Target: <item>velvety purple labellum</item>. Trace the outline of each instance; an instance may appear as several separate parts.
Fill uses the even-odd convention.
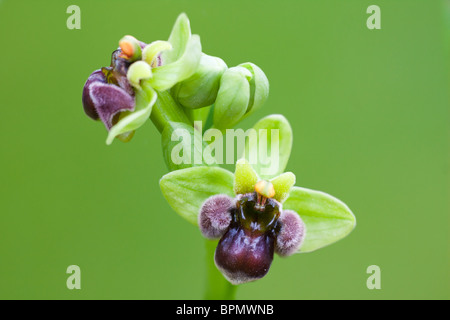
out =
[[[93,82],[88,89],[91,100],[99,117],[105,125],[108,130],[114,125],[113,120],[115,116],[124,111],[133,111],[135,107],[135,102],[134,97],[128,94],[124,89],[112,84],[107,84],[100,82]]]
[[[305,236],[305,225],[297,213],[289,210],[281,211],[281,204],[273,198],[267,198],[255,192],[236,196],[235,200],[225,195],[216,195],[207,199],[201,208],[198,221],[201,232],[206,237],[212,239],[222,236],[215,251],[215,265],[232,284],[240,284],[256,280],[265,276],[269,270],[273,259],[274,251],[282,256],[288,256],[298,251]]]
[[[119,48],[111,54],[111,63],[109,67],[104,67],[95,71],[90,75],[83,88],[82,97],[83,108],[86,114],[94,120],[100,119],[108,130],[119,121],[121,112],[128,111],[134,111],[135,107],[135,93],[127,78],[127,72],[132,62],[124,58],[122,54],[122,50]],[[147,45],[143,42],[138,42],[142,49]]]
[[[243,228],[235,224],[227,232],[220,240],[215,253],[215,262],[217,267],[228,280],[235,285],[252,281],[259,279],[265,276],[269,270],[273,259],[274,247],[274,240],[271,234],[255,232]]]
[[[215,253],[215,262],[217,267],[228,280],[234,284],[238,284],[256,280],[261,278],[267,274],[273,260],[275,236],[278,229],[277,220],[279,216],[279,203],[272,199],[264,199],[264,205],[259,201],[263,200],[255,193],[250,193],[237,198],[236,207],[232,212],[232,221],[228,230],[220,240]]]
[[[86,114],[94,120],[100,119],[105,125],[108,130],[114,125],[114,117],[119,115],[120,112],[125,111],[134,111],[135,103],[134,97],[118,86],[106,83],[106,78],[102,70],[95,70],[89,77],[84,86],[82,98],[83,106]]]
[[[100,69],[95,71],[90,75],[83,88],[82,99],[83,107],[86,114],[90,117],[95,120],[99,120],[99,116],[96,111],[95,108],[94,104],[89,94],[89,89],[90,85],[94,82],[101,82],[106,83],[106,79],[105,76],[101,70]]]

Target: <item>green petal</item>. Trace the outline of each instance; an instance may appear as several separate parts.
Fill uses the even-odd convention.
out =
[[[169,50],[172,50],[172,46],[170,42],[158,40],[147,45],[144,49],[142,53],[142,60],[143,60],[148,63],[147,64],[151,66],[155,63],[155,59],[161,52]]]
[[[246,116],[250,115],[261,107],[266,101],[269,95],[269,82],[265,74],[259,67],[252,63],[249,62],[238,65],[248,69],[252,73],[252,77],[250,81],[250,94],[251,92],[250,100],[246,114]]]
[[[136,106],[134,111],[127,114],[116,124],[110,129],[106,142],[109,146],[111,144],[116,136],[132,131],[137,129],[145,123],[149,118],[154,104],[157,98],[157,94],[145,81],[142,85],[142,89],[136,91]]]
[[[185,80],[194,74],[199,64],[201,56],[201,48],[200,37],[197,35],[192,35],[186,45],[184,52],[178,60],[168,64],[167,65],[165,60],[163,65],[152,69],[153,73],[153,77],[149,80],[154,89],[161,91],[169,89],[179,82]],[[166,52],[172,52],[171,50]]]
[[[201,207],[205,200],[214,195],[219,194],[225,194],[234,197],[233,186],[234,175],[230,172],[224,169],[217,167],[192,167],[171,172],[162,177],[160,181],[160,188],[165,198],[174,211],[191,223],[197,226],[197,217]]]
[[[182,12],[178,17],[173,27],[168,42],[172,45],[172,50],[163,52],[163,60],[165,64],[168,64],[176,61],[182,56],[184,52],[191,35],[190,23],[188,18],[186,14]]]
[[[141,89],[140,82],[141,84],[141,80],[145,80],[150,78],[152,77],[152,73],[150,65],[143,61],[137,61],[130,65],[130,66],[127,72],[127,78],[130,84],[137,89]]]
[[[245,154],[244,156],[250,163],[258,174],[261,179],[268,180],[284,172],[291,153],[292,143],[293,138],[292,129],[286,118],[282,115],[268,115],[256,123],[253,128],[257,133],[257,143],[250,143],[250,139],[246,141],[246,145],[244,150]],[[260,143],[266,141],[268,143]],[[278,136],[276,130],[278,130]]]
[[[306,236],[300,252],[310,252],[316,250],[333,243],[347,236],[354,228],[356,224],[356,220],[351,210],[344,203],[330,195],[322,192],[298,187],[293,187],[288,198],[283,205],[283,209],[289,209],[298,213],[306,225]]]
[[[215,128],[223,130],[227,128],[230,128],[237,124],[242,118],[245,113],[246,113],[250,98],[250,88],[249,81],[251,80],[252,76],[251,72],[242,67],[232,67],[225,71],[221,79],[220,86],[215,103],[213,121]]]
[[[286,172],[270,180],[275,190],[275,195],[273,198],[280,202],[284,202],[289,195],[290,192],[296,181],[296,179],[295,175],[291,172]]]
[[[253,169],[251,165],[244,159],[237,160],[235,172],[234,189],[235,194],[243,194],[250,193],[255,191],[255,185],[259,179],[256,173]]]
[[[191,126],[185,123],[169,122],[169,124],[165,126],[161,136],[163,155],[164,159],[169,170],[172,171],[197,166],[205,166],[202,155],[202,151],[208,144],[202,140],[202,134],[197,131]]]

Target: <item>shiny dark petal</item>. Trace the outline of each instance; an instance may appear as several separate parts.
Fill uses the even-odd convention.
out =
[[[273,259],[274,247],[274,239],[271,233],[263,233],[250,231],[235,224],[233,224],[221,239],[216,249],[215,256],[215,262],[217,267],[227,279],[233,284],[240,284],[256,280],[265,276],[269,270]]]
[[[131,63],[125,59],[121,57],[122,52],[119,48],[112,53],[111,62],[111,66],[104,69],[109,69],[107,79],[109,83],[116,84],[126,91],[129,95],[134,95],[133,89],[129,83],[127,77],[127,72],[129,67]]]
[[[125,59],[121,57],[123,51],[119,48],[112,53],[111,60],[111,67],[116,73],[121,75],[126,76],[127,71],[131,63]]]

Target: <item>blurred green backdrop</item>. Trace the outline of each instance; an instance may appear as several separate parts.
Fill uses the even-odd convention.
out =
[[[160,177],[167,172],[161,155],[159,134],[150,122],[138,131],[131,143],[114,142],[112,146],[105,146],[106,131],[103,126],[88,119],[82,111],[81,89],[92,70],[109,64],[110,55],[123,35],[131,34],[147,42],[168,37],[173,24],[180,11],[188,14],[193,32],[201,36],[204,53],[222,57],[230,67],[248,61],[254,62],[266,72],[271,85],[270,99],[259,112],[242,123],[243,128],[249,127],[260,118],[271,113],[283,113],[294,127],[294,149],[287,169],[297,174],[297,185],[329,192],[346,202],[356,215],[358,224],[353,233],[342,241],[316,252],[283,259],[276,257],[268,277],[243,286],[237,292],[238,299],[389,299],[450,298],[448,128],[449,91],[448,56],[445,49],[449,16],[449,1],[336,1],[242,1],[20,1],[2,0],[0,4],[0,66],[1,126],[0,299],[202,299],[204,286],[204,243],[199,231],[174,213],[162,197],[158,184]],[[382,30],[368,30],[366,8],[373,3],[381,7]],[[73,263],[81,267],[81,290],[68,290],[66,268]],[[381,267],[381,290],[368,290],[366,268],[373,263]],[[68,30],[66,9],[71,3],[81,7],[81,30]]]

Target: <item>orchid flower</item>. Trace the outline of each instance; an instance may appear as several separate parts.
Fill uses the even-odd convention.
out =
[[[297,253],[314,251],[342,239],[352,231],[356,223],[353,213],[343,202],[332,196],[323,192],[295,186],[296,178],[292,172],[283,172],[290,154],[292,142],[292,131],[288,122],[282,115],[271,115],[259,121],[253,128],[275,128],[282,129],[280,156],[282,160],[275,177],[261,176],[244,158],[237,161],[234,174],[222,168],[213,166],[199,166],[177,170],[166,174],[160,181],[161,190],[169,205],[181,216],[199,228],[203,236],[208,239],[220,239],[217,245],[214,258],[215,264],[229,282],[233,284],[241,284],[259,279],[266,275],[272,262],[274,253],[284,257]],[[260,169],[267,164],[257,163],[254,168]]]

